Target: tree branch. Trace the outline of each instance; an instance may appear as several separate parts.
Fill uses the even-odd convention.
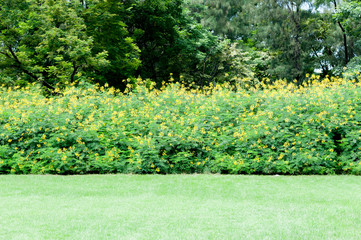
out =
[[[343,42],[345,50],[345,64],[346,66],[349,60],[348,58],[348,54],[347,37],[346,32],[342,25],[340,21],[337,21],[338,24],[343,34]],[[336,0],[333,0],[333,3],[334,5],[336,11],[338,7],[337,4]]]
[[[11,57],[8,53],[4,52],[0,52],[0,54],[2,54],[9,58],[11,58]]]
[[[36,75],[27,70],[20,61],[11,47],[12,46],[7,46],[8,49],[12,57],[15,61],[17,63],[17,67],[21,69],[23,72],[35,80],[39,82],[41,82],[42,85],[48,88],[48,89],[55,90],[55,88],[48,83],[48,82],[43,79],[39,79]]]
[[[39,80],[37,76],[30,72],[22,66],[22,64],[18,58],[15,53],[12,49],[11,46],[9,46],[7,47],[11,55],[15,61],[18,65],[18,66],[23,72],[31,77],[37,81]]]

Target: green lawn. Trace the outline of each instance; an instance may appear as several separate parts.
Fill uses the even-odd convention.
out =
[[[361,239],[361,178],[356,176],[237,176],[213,175],[97,175],[75,176],[39,176],[29,175],[25,176],[3,175],[0,179],[0,239],[246,239]]]

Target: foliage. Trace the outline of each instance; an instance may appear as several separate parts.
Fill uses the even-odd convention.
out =
[[[341,78],[326,78],[320,81],[317,76],[311,76],[308,81],[299,86],[281,81],[271,84],[266,84],[268,80],[252,87],[234,89],[226,85],[210,88],[206,91],[189,90],[177,83],[163,86],[161,91],[153,89],[153,83],[138,79],[138,84],[129,84],[125,94],[112,88],[82,86],[66,88],[62,96],[44,98],[36,87],[27,87],[22,89],[0,88],[0,173],[41,173],[64,174],[105,173],[192,173],[196,172],[266,174],[361,174],[359,154],[361,147],[360,111],[361,85]]]
[[[190,85],[192,83],[199,86],[205,86],[212,82],[219,82],[224,80],[225,73],[236,72],[232,75],[239,75],[246,76],[250,75],[251,69],[245,59],[244,53],[227,39],[223,39],[215,35],[206,28],[199,24],[195,23],[194,17],[187,8],[182,9],[182,1],[160,1],[150,0],[135,4],[131,11],[132,15],[127,21],[131,34],[134,38],[141,51],[140,57],[142,61],[142,66],[136,73],[145,78],[149,78],[156,82],[159,87],[162,81],[169,81],[169,74],[172,74],[172,78],[178,81],[183,77]]]
[[[129,0],[125,1],[107,0],[26,0],[0,0],[0,71],[1,83],[10,86],[24,86],[30,82],[38,82],[50,91],[54,90],[57,84],[64,86],[78,80],[110,85],[122,90],[126,89],[124,79],[148,78],[157,83],[157,87],[161,87],[162,82],[168,82],[171,73],[173,80],[203,87],[211,83],[238,82],[240,78],[249,78],[249,82],[256,82],[267,76],[273,80],[286,79],[290,82],[297,78],[299,84],[307,80],[304,75],[319,72],[323,78],[327,75],[341,76],[345,67],[352,72],[361,68],[358,64],[361,52],[359,19],[360,1],[318,0],[314,1],[298,0],[294,1],[258,0]]]
[[[223,38],[227,38],[233,40],[239,39],[240,37],[245,41],[251,34],[248,27],[249,23],[250,11],[250,3],[252,6],[252,1],[242,0],[185,0],[184,3],[186,7],[190,10],[190,13],[198,23],[207,28],[212,30],[214,34]]]
[[[257,49],[267,49],[267,55],[274,56],[269,61],[265,61],[261,64],[266,66],[265,71],[273,79],[285,78],[291,81],[296,78],[300,83],[305,80],[304,76],[308,73],[320,72],[324,76],[332,74],[339,74],[352,58],[359,56],[360,52],[360,44],[357,36],[361,33],[358,25],[359,1],[334,1],[328,0],[306,1],[302,0],[292,1],[281,1],[269,0],[265,1],[249,0],[236,1],[232,0],[215,1],[201,0],[188,0],[184,3],[190,10],[196,21],[209,28],[216,36],[227,37],[233,41],[243,40],[245,42],[252,41]]]
[[[361,7],[361,2],[359,1],[344,1],[341,6],[337,9],[337,13],[333,15],[336,21],[340,21],[345,27],[345,29],[349,35],[357,37],[360,37],[361,33],[361,28],[359,24],[360,15]]]
[[[182,16],[181,0],[147,0],[143,1],[137,0],[131,9],[131,17],[125,19],[125,23],[128,25],[128,29],[131,35],[134,39],[141,52],[140,59],[142,63],[142,67],[135,73],[145,78],[150,78],[159,83],[168,79],[171,72],[179,76],[180,69],[182,68],[182,64],[179,64],[178,56],[181,50],[179,45],[177,43],[179,36],[177,29],[183,27],[185,23],[183,15]]]
[[[58,1],[46,0],[39,1],[31,0],[27,1],[11,0],[2,0],[0,3],[0,29],[1,33],[0,38],[0,65],[4,72],[15,81],[20,78],[30,82],[38,82],[48,89],[55,89],[55,84],[64,84],[67,82],[73,82],[86,74],[89,67],[97,69],[104,66],[108,63],[105,59],[107,52],[103,51],[96,54],[92,54],[93,42],[91,38],[87,37],[83,20],[69,4],[75,4],[65,0]]]
[[[98,54],[105,51],[108,53],[107,59],[110,63],[110,64],[97,70],[96,68],[92,76],[94,81],[104,84],[106,83],[116,87],[122,87],[122,80],[133,76],[141,63],[140,58],[140,50],[127,30],[127,26],[124,21],[130,16],[132,15],[132,5],[114,0],[102,1],[88,1],[86,9],[81,8],[79,13],[83,16],[86,27],[86,32],[88,36],[92,37],[94,41],[94,45],[92,49],[93,54]]]
[[[246,78],[255,81],[267,76],[266,69],[271,58],[267,51],[262,51],[255,48],[251,42],[245,44],[242,40],[237,41],[233,41],[214,36],[211,32],[207,30],[199,24],[193,24],[190,18],[186,27],[180,30],[180,37],[177,42],[182,50],[178,58],[182,63],[182,83],[192,83],[200,87],[207,86],[211,83],[215,86],[215,83],[223,83],[228,82],[232,84],[239,83],[239,79]]]
[[[361,35],[361,28],[359,25],[361,5],[361,2],[357,1],[346,1],[342,3],[342,4],[334,15],[334,19],[344,26],[345,32],[349,38],[349,56],[347,64],[347,71],[345,71],[346,74],[350,74],[350,72],[359,71],[361,68],[360,60],[361,48],[361,41],[359,40]]]

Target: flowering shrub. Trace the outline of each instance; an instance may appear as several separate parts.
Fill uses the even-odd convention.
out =
[[[0,88],[0,173],[32,174],[138,173],[190,173],[201,172],[243,174],[361,174],[361,84],[337,78],[319,80],[313,75],[306,84],[299,86],[281,81],[270,84],[261,83],[255,86],[241,89],[236,89],[229,86],[218,86],[203,90],[187,89],[178,83],[168,85],[159,90],[152,89],[153,84],[139,80],[138,84],[129,84],[126,93],[121,93],[111,88],[97,87],[69,87],[60,95],[48,98],[43,96],[37,87],[29,87],[21,89],[7,88]]]

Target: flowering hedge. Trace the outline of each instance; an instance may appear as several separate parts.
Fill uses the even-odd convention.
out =
[[[262,83],[254,87],[236,90],[228,86],[219,86],[201,91],[187,89],[179,84],[166,85],[160,90],[152,90],[152,84],[140,82],[136,85],[129,85],[125,94],[110,88],[83,86],[66,88],[62,95],[45,98],[35,86],[22,89],[0,88],[0,173],[37,174],[134,173],[188,173],[201,172],[243,174],[361,174],[361,84],[336,78],[320,80],[312,76],[308,83],[298,86],[281,81],[271,84]]]

